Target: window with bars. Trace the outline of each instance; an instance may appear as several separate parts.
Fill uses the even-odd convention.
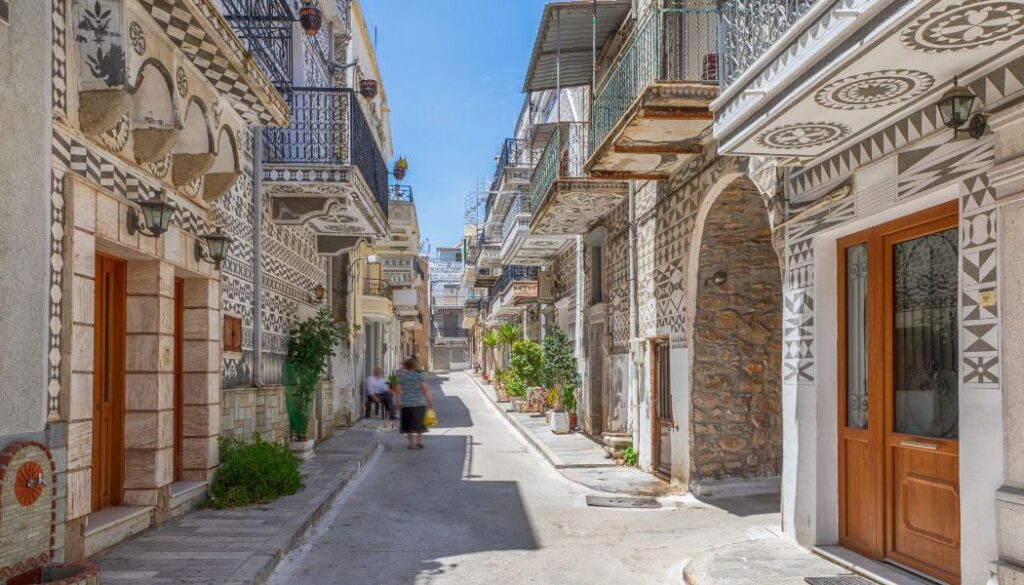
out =
[[[9,24],[10,20],[10,0],[0,0],[0,23],[5,24]]]

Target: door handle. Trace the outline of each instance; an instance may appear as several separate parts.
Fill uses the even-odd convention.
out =
[[[900,442],[900,446],[907,447],[917,448],[929,450],[938,450],[939,445],[931,443],[927,443],[909,440],[903,440]]]

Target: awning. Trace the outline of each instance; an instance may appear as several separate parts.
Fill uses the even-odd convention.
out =
[[[593,28],[595,4],[594,0],[574,0],[548,3],[545,8],[535,42],[524,85],[525,92],[553,89],[559,86],[556,76],[558,55],[561,54],[560,72],[560,87],[570,87],[590,84],[593,76]],[[631,10],[631,0],[596,0],[596,28],[597,52],[600,53],[604,45],[618,30]]]

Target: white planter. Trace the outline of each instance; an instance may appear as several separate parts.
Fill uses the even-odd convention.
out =
[[[550,429],[556,434],[568,434],[570,431],[569,418],[569,414],[565,412],[550,412]]]
[[[306,461],[312,459],[314,456],[313,448],[316,440],[308,439],[304,441],[299,441],[293,440],[290,445],[290,449],[294,457],[300,461]]]

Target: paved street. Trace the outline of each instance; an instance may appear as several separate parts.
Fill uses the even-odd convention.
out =
[[[407,584],[418,583],[681,583],[683,564],[696,553],[733,542],[769,536],[778,526],[778,516],[771,501],[743,499],[715,502],[720,508],[683,498],[663,499],[664,508],[657,510],[629,510],[586,507],[585,495],[592,492],[565,479],[519,439],[464,372],[441,375],[433,384],[440,424],[427,438],[425,450],[408,451],[399,435],[388,435],[383,449],[311,532],[280,565],[271,583]]]

